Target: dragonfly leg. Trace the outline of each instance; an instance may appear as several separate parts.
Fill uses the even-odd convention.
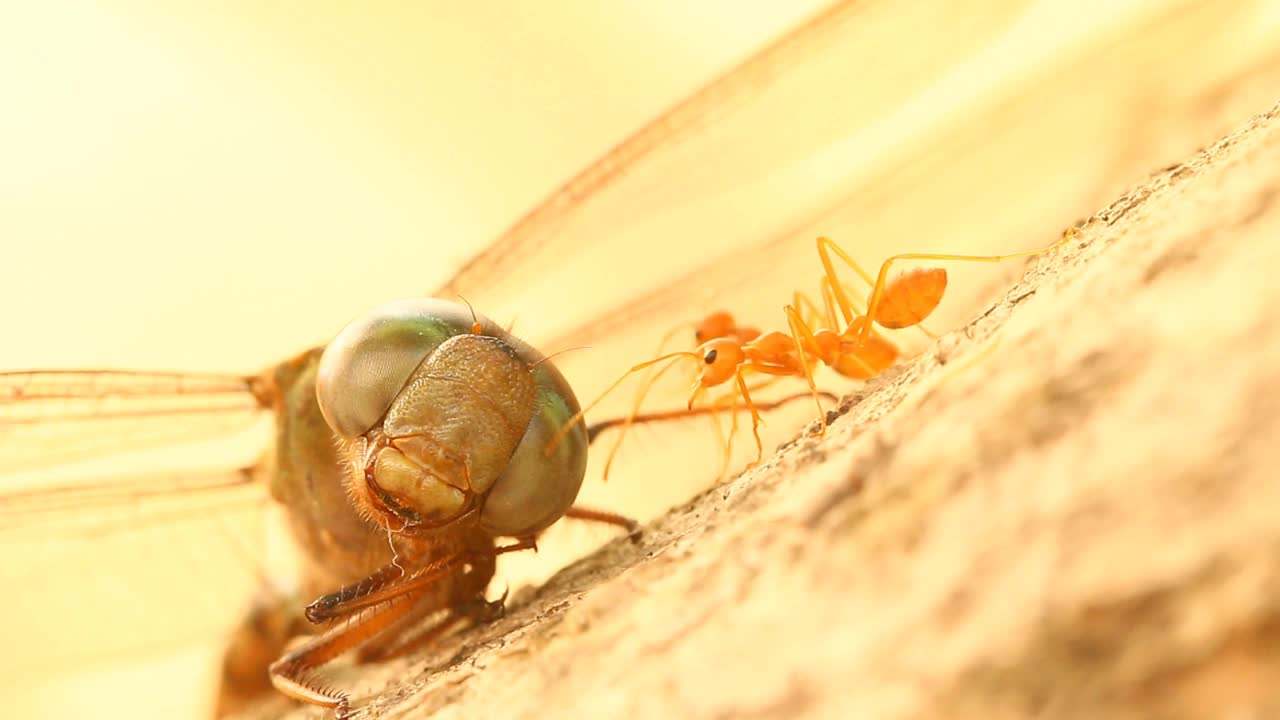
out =
[[[627,530],[628,535],[634,539],[638,539],[640,534],[640,524],[635,520],[626,516],[608,511],[591,508],[578,505],[574,505],[569,508],[563,517],[585,521],[611,525]]]
[[[363,645],[404,624],[410,618],[420,618],[437,611],[467,607],[469,602],[481,597],[493,574],[497,556],[504,553],[536,547],[533,538],[526,538],[509,545],[482,550],[472,549],[447,555],[410,571],[395,563],[387,565],[360,581],[350,584],[311,603],[305,610],[306,617],[313,622],[341,621],[337,625],[288,652],[269,667],[270,680],[277,690],[294,699],[335,709],[340,717],[349,709],[347,695],[316,678],[313,671],[346,652]]]
[[[436,644],[439,639],[468,624],[484,624],[503,615],[505,596],[497,600],[489,601],[482,597],[475,597],[449,609],[437,622],[413,632],[409,631],[411,626],[423,619],[424,614],[416,613],[406,618],[398,626],[361,647],[358,656],[358,662],[380,661],[412,654]]]
[[[415,610],[418,599],[429,592],[429,588],[419,588],[358,617],[352,619],[308,640],[269,665],[269,675],[272,685],[280,692],[297,700],[333,709],[342,717],[350,707],[347,694],[330,686],[313,674],[317,668],[376,636]]]

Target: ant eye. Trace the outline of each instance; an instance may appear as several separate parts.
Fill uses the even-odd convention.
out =
[[[714,364],[717,358],[718,353],[716,349],[711,349],[705,354],[704,358],[704,362],[708,365]]]

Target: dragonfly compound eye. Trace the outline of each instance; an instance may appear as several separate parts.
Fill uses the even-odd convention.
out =
[[[544,450],[580,409],[577,399],[567,382],[550,362],[539,361],[532,371],[537,397],[535,409],[522,441],[504,472],[486,498],[480,516],[481,525],[493,534],[520,537],[531,535],[551,525],[565,513],[576,499],[586,468],[588,441],[583,423],[575,423],[548,455]]]
[[[393,302],[348,325],[324,351],[318,372],[317,398],[326,421],[337,434],[347,439],[351,463],[364,471],[353,473],[351,495],[374,518],[389,528],[438,527],[477,511],[480,525],[495,535],[525,536],[541,530],[559,518],[575,500],[585,469],[586,437],[580,426],[569,433],[556,453],[546,457],[542,447],[578,410],[577,401],[562,376],[541,354],[462,305],[432,298]]]
[[[349,439],[358,437],[374,427],[384,416],[415,370],[445,340],[469,329],[472,317],[467,309],[450,302],[432,299],[413,299],[388,303],[378,307],[347,325],[323,351],[317,375],[317,400],[326,421],[337,434]]]

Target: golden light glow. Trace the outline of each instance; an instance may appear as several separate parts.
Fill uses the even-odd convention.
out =
[[[676,2],[410,3],[376,12],[356,4],[59,0],[0,9],[0,269],[0,369],[90,367],[254,372],[327,339],[354,316],[386,300],[426,294],[579,169],[825,3]],[[842,3],[817,34],[691,115],[691,133],[670,143],[663,137],[623,174],[575,198],[544,234],[553,250],[517,264],[498,288],[479,283],[463,292],[484,312],[550,352],[592,345],[556,358],[585,403],[627,367],[648,357],[665,330],[721,306],[769,329],[780,326],[791,291],[818,280],[812,238],[827,234],[869,266],[891,251],[1000,253],[1040,246],[1158,168],[1182,159],[1273,99],[1274,47],[1280,47],[1280,8],[1265,0],[1201,4],[1167,0],[1082,4],[1064,0],[1000,0],[979,13],[930,0]],[[11,716],[205,717],[212,691],[217,637],[171,655],[111,658],[0,679]],[[45,606],[66,618],[67,636],[4,652],[19,659],[129,631],[124,616],[165,622],[239,612],[207,595],[190,606],[158,608],[126,601],[130,575],[77,563],[37,532],[0,547],[0,572],[35,572],[49,596],[34,597],[12,581],[0,608],[14,628]],[[608,487],[598,481],[604,453],[594,453],[581,500],[645,519],[709,482],[720,462],[713,434],[634,429]],[[113,555],[194,586],[248,593],[252,583],[193,583],[191,569],[233,562],[190,533],[181,543],[144,536]],[[949,328],[973,314],[1020,265],[955,269],[936,327]],[[556,534],[510,578],[534,578],[601,537],[576,525]],[[800,402],[791,414],[769,415],[771,441],[790,436],[813,409]],[[203,452],[230,466],[253,459],[259,443],[238,456],[206,447]],[[597,417],[624,412],[630,397],[621,392]]]
[[[9,6],[0,12],[0,90],[6,109],[0,113],[0,245],[3,249],[0,368],[107,367],[251,372],[328,338],[352,317],[383,300],[423,294],[561,180],[677,97],[690,91],[817,3],[748,7],[733,2],[613,4],[409,3],[381,12],[346,4],[95,2],[70,0]],[[4,683],[7,711],[25,717],[205,717],[217,647],[196,647],[171,658],[121,659],[37,682]],[[91,596],[102,579],[64,564],[68,597]]]

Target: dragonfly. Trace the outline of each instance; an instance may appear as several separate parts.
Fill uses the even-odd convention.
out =
[[[1104,173],[1053,174],[1055,166],[1143,172],[1155,163],[1121,141],[1136,123],[1161,123],[1128,100],[1133,82],[1099,82],[1119,58],[1203,63],[1197,49],[1213,28],[1201,22],[1172,23],[1173,11],[1160,3],[1095,41],[1071,32],[1106,20],[1102,11],[1073,15],[1072,25],[1011,22],[1024,16],[1024,3],[996,4],[985,17],[926,3],[874,3],[834,2],[663,113],[578,173],[425,296],[464,299],[555,359],[579,397],[593,397],[674,325],[724,307],[762,327],[779,327],[791,292],[818,278],[811,249],[814,237],[833,234],[869,265],[892,250],[1004,252],[1040,244],[1125,182],[1084,180]],[[0,629],[13,651],[0,658],[6,677],[37,674],[230,631],[245,594],[294,562],[268,532],[273,417],[257,372],[227,374],[88,369],[15,371],[0,376],[0,572],[11,593]],[[1102,118],[1094,127],[1062,127],[1054,100],[1085,90],[1073,113]],[[954,301],[937,326],[951,325],[978,307],[987,287],[974,281],[970,298]],[[618,510],[644,518],[678,498],[654,499],[637,489]],[[990,65],[971,80],[975,93],[954,93],[955,69],[979,56]],[[663,455],[681,459],[699,453],[699,440],[662,437]],[[649,469],[637,461],[617,472],[610,486],[636,488]],[[719,461],[712,443],[704,443],[709,479]],[[911,34],[884,32],[913,17],[919,21]],[[626,413],[622,402],[597,410],[603,418]],[[1011,186],[1018,186],[1020,203],[1007,201]],[[797,431],[777,420],[781,437]]]

